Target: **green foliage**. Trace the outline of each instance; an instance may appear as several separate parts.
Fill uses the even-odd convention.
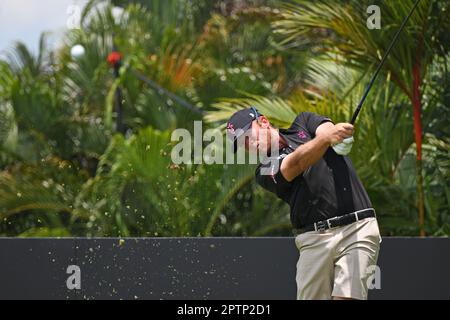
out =
[[[221,210],[240,188],[249,182],[254,173],[247,166],[235,165],[230,166],[214,165],[174,165],[171,160],[171,152],[170,133],[147,128],[126,140],[121,135],[116,135],[99,163],[99,170],[96,176],[87,182],[77,201],[77,207],[82,209],[77,213],[82,216],[87,214],[92,221],[90,235],[127,235],[192,236],[209,234]]]
[[[211,1],[91,1],[84,7],[81,29],[68,31],[60,48],[53,52],[47,49],[45,34],[41,38],[38,54],[34,55],[19,41],[0,63],[0,235],[27,237],[104,236],[290,236],[289,207],[254,183],[254,165],[173,164],[171,133],[175,128],[185,128],[192,133],[194,120],[202,120],[204,129],[223,130],[225,122],[234,111],[253,105],[277,127],[286,127],[299,112],[310,111],[327,115],[337,122],[348,121],[369,80],[370,74],[410,7],[411,1],[392,1],[380,3],[383,11],[382,31],[368,30],[365,25],[367,1],[314,1],[298,0],[291,2],[249,0],[233,2]],[[424,130],[423,163],[427,234],[441,236],[450,234],[449,119],[450,92],[448,43],[449,9],[446,1],[421,0],[420,6],[402,35],[366,102],[356,128],[356,140],[351,157],[377,211],[383,233],[391,235],[416,235],[418,231],[416,201],[416,146],[414,142],[411,101],[412,65],[420,54],[422,117]],[[121,88],[125,135],[115,133],[117,117],[114,106],[116,88]],[[114,47],[121,52],[123,59],[119,77],[115,78],[106,58]],[[71,58],[70,50],[76,43],[85,47],[85,55]],[[125,10],[118,20],[112,13],[113,5],[121,5]],[[137,75],[144,76],[151,81],[142,82]]]

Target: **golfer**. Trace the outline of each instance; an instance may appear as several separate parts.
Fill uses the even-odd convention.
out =
[[[227,133],[234,143],[235,153],[238,147],[244,147],[248,151],[256,150],[265,153],[270,161],[264,161],[256,168],[256,180],[262,187],[275,194],[290,206],[290,219],[294,229],[295,243],[300,253],[297,265],[297,299],[367,299],[368,291],[368,284],[375,269],[381,239],[375,213],[370,200],[347,155],[351,149],[353,141],[353,126],[348,123],[334,124],[329,118],[309,112],[302,112],[294,120],[288,129],[275,129],[266,118],[253,107],[235,112],[227,124]],[[278,151],[276,156],[272,157],[273,151]],[[275,146],[278,150],[270,150]]]

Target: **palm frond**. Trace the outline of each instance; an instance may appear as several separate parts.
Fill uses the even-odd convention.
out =
[[[213,105],[217,109],[221,111],[211,111],[205,116],[205,120],[208,122],[224,121],[229,119],[233,113],[241,109],[250,107],[251,106],[255,106],[260,113],[268,117],[275,125],[284,126],[290,124],[297,114],[293,111],[293,107],[290,102],[277,97],[271,99],[265,97],[248,94],[246,98],[239,98],[221,99],[221,101]]]
[[[74,199],[80,189],[83,182],[83,173],[77,171],[68,162],[53,158],[43,162],[41,166],[27,165],[18,165],[0,173],[0,219],[5,219],[12,215],[34,210],[46,212],[50,214],[55,214],[61,212],[72,212]]]

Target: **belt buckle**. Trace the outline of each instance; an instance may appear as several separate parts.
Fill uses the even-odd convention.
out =
[[[328,225],[327,225],[326,221],[320,221],[314,224],[315,226],[316,231],[323,232],[321,231],[325,231]]]

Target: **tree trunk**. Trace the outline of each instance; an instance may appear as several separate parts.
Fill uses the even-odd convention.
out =
[[[420,236],[425,236],[424,222],[425,218],[424,203],[423,175],[422,168],[422,131],[421,108],[421,104],[420,87],[421,83],[420,68],[420,63],[418,62],[414,65],[413,74],[413,94],[412,96],[413,100],[412,102],[414,110],[413,109],[414,125],[415,134],[416,150],[416,169],[417,191],[417,204],[419,216],[419,224]]]

